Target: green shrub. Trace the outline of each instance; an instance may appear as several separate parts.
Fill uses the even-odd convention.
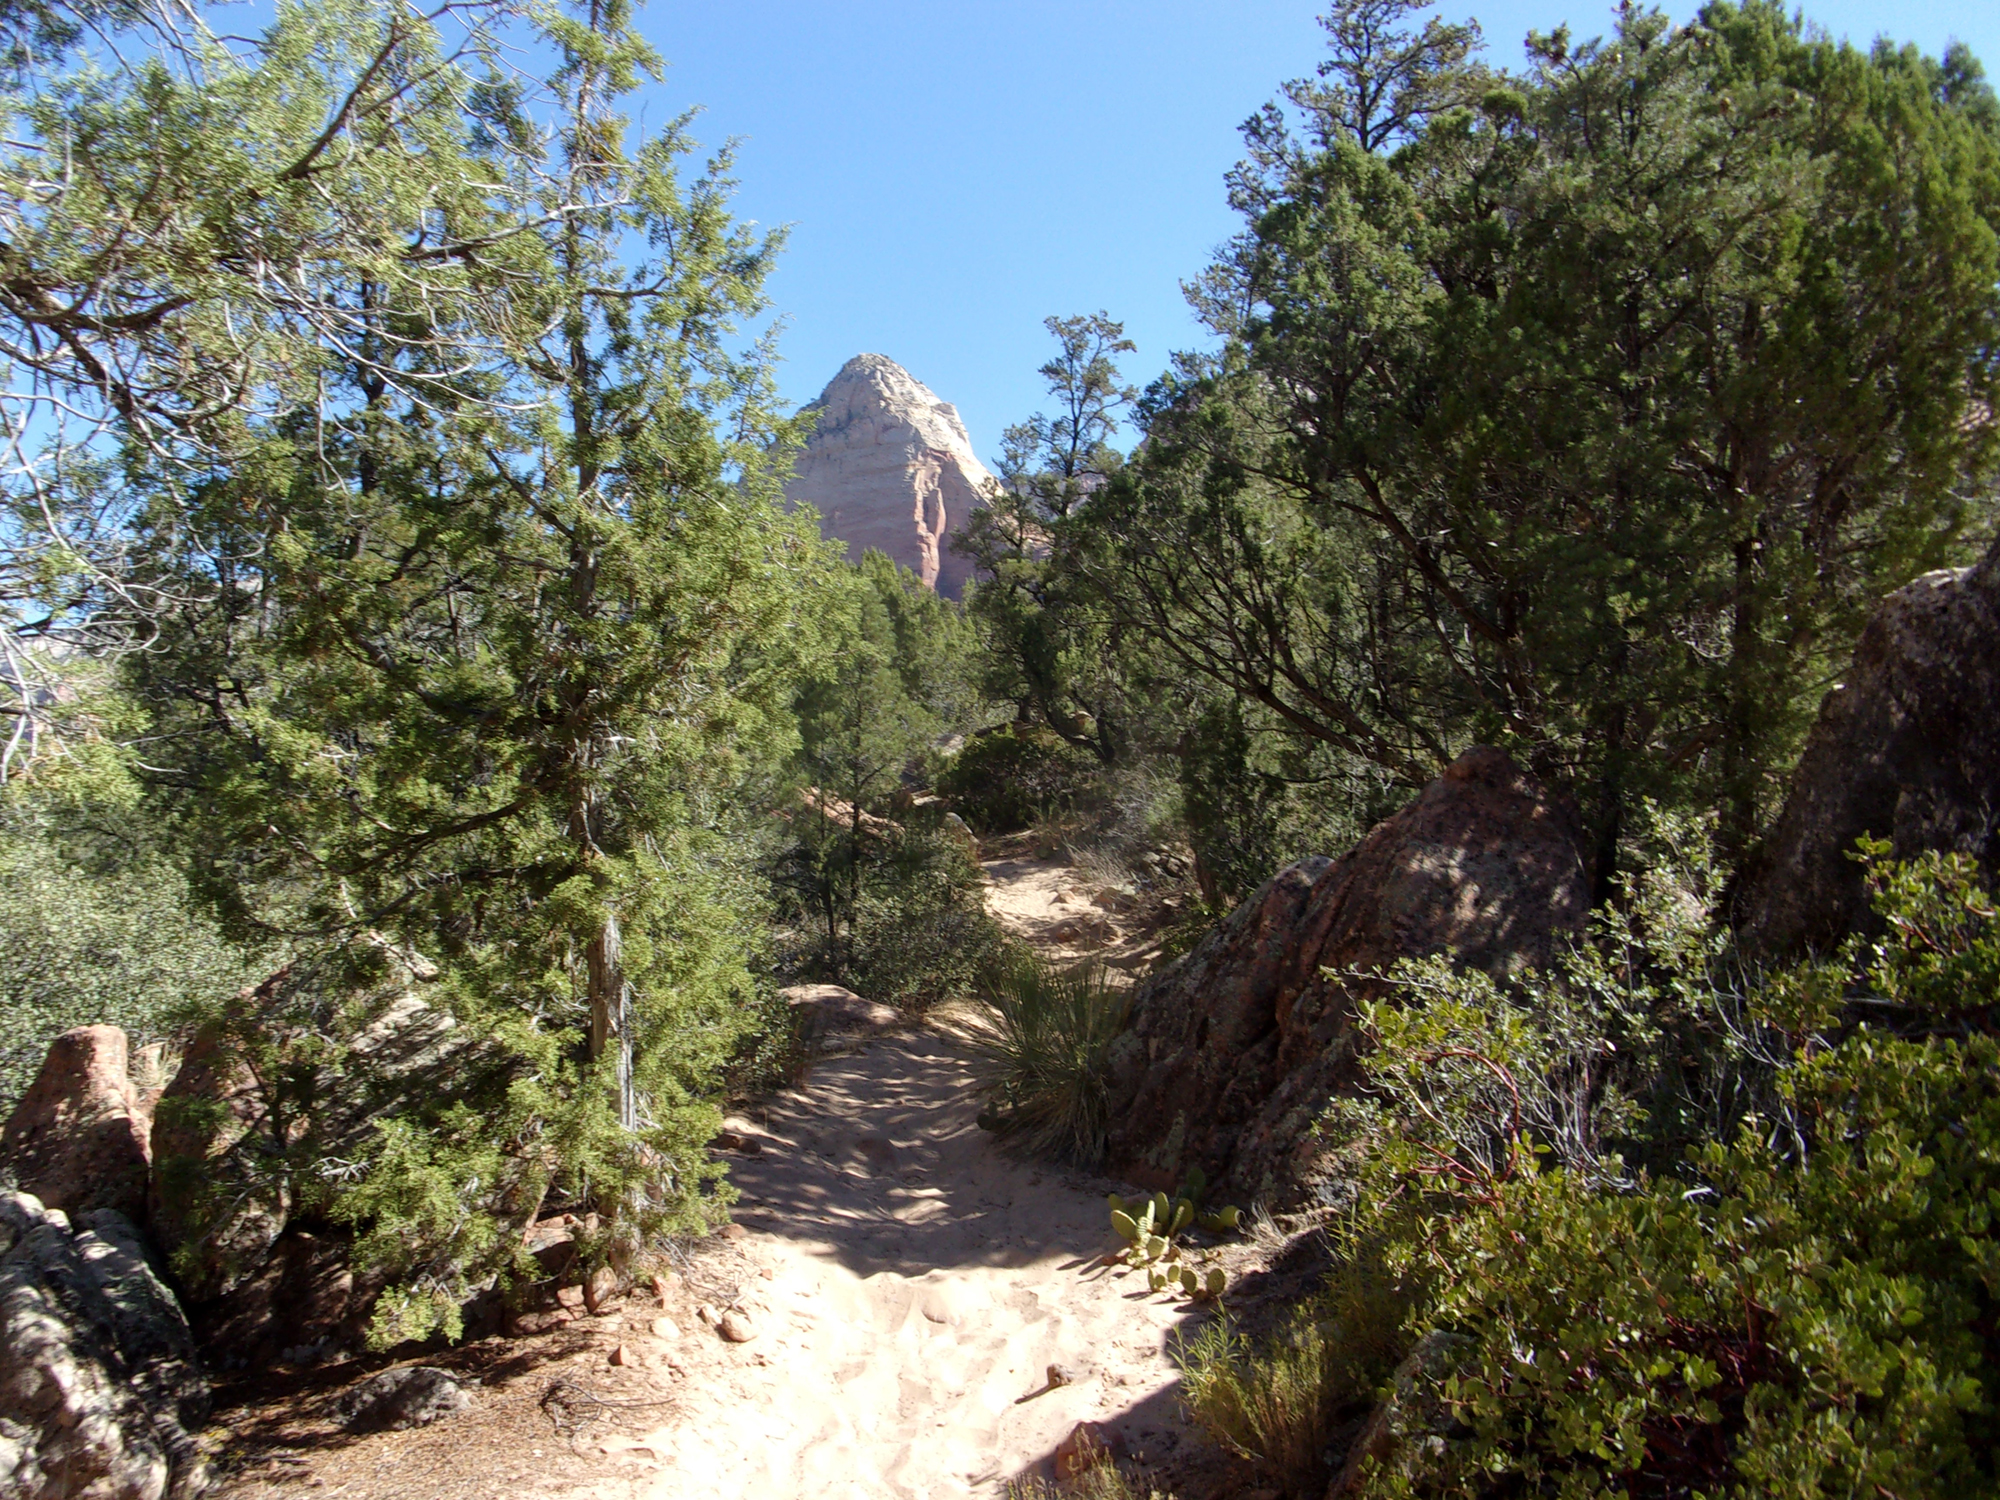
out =
[[[1089,808],[1103,798],[1101,767],[1095,757],[1044,728],[1013,724],[976,735],[957,753],[937,778],[937,788],[974,829],[991,832],[1019,830],[1050,814]]]
[[[1274,874],[1281,864],[1279,814],[1287,787],[1283,779],[1257,769],[1252,762],[1252,744],[1239,699],[1229,698],[1210,705],[1194,719],[1178,759],[1179,784],[1187,835],[1194,853],[1195,878],[1205,904],[1232,907]]]
[[[1602,929],[1592,952],[1513,998],[1420,973],[1422,1007],[1371,1006],[1373,1096],[1342,1119],[1364,1148],[1365,1203],[1402,1216],[1388,1263],[1435,1290],[1414,1305],[1404,1337],[1432,1327],[1458,1335],[1448,1367],[1425,1371],[1415,1409],[1442,1412],[1368,1479],[1363,1493],[1444,1496],[1478,1492],[1934,1496],[1993,1492],[2000,1433],[1992,1391],[2000,1346],[2000,919],[1970,860],[1937,857],[1873,872],[1888,937],[1822,962],[1736,984],[1725,954],[1655,941],[1625,965]],[[1717,1096],[1751,1101],[1662,1173],[1628,1165],[1656,1129],[1680,1130]],[[1635,1074],[1577,1073],[1620,1026],[1643,1057],[1649,1034],[1675,1041]],[[1698,1083],[1666,1125],[1631,1104],[1640,1091],[1670,1097],[1669,1076]]]
[[[890,839],[866,879],[852,913],[844,982],[871,999],[920,1015],[945,999],[973,995],[994,966],[1002,961],[1005,935],[986,909],[980,872],[961,842],[937,826],[910,823],[899,838]]]
[[[1060,970],[1030,955],[1017,955],[997,973],[980,997],[993,1029],[977,1040],[983,1086],[989,1107],[981,1122],[1034,1152],[1093,1166],[1103,1157],[1109,1106],[1104,1077],[1105,1051],[1125,1021],[1129,995],[1110,983],[1102,966],[1088,963]]]
[[[760,990],[744,1020],[744,1030],[727,1073],[727,1092],[736,1099],[804,1085],[819,1057],[819,1045],[809,1013],[789,1003],[772,989]]]
[[[1004,952],[1004,933],[986,910],[981,872],[961,836],[955,836],[933,812],[920,809],[896,823],[876,818],[857,835],[836,820],[807,819],[781,858],[778,879],[783,913],[802,939],[785,966],[802,978],[840,983],[874,1000],[919,1015],[947,998],[972,995]]]
[[[245,953],[225,941],[212,923],[193,908],[184,879],[164,862],[149,859],[100,873],[74,863],[66,849],[33,829],[13,824],[0,828],[0,1118],[4,1118],[37,1073],[50,1042],[62,1032],[82,1025],[111,1024],[124,1028],[135,1046],[172,1036],[191,1007],[224,999],[258,977]]]

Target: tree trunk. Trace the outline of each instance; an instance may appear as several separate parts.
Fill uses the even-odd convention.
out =
[[[1740,537],[1734,545],[1734,570],[1727,717],[1725,726],[1723,765],[1723,808],[1718,842],[1727,867],[1738,868],[1757,830],[1757,722],[1761,676],[1761,537],[1754,534]]]
[[[618,1048],[618,1077],[621,1125],[628,1130],[637,1129],[630,985],[624,977],[622,962],[622,937],[616,911],[610,912],[586,952],[589,1010],[589,1057],[593,1063],[602,1058],[615,1038]]]

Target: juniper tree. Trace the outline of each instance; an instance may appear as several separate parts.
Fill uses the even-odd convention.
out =
[[[1089,550],[1098,597],[1179,667],[1253,701],[1287,732],[1416,785],[1475,737],[1506,743],[1583,795],[1607,881],[1622,818],[1644,796],[1725,807],[1724,846],[1741,853],[1815,702],[1875,595],[1953,556],[1954,538],[1977,526],[1996,462],[1993,404],[2000,135],[1974,64],[1881,47],[1870,56],[1810,34],[1772,5],[1710,6],[1685,28],[1628,8],[1611,38],[1578,46],[1563,32],[1531,40],[1531,70],[1371,151],[1353,136],[1252,164],[1247,229],[1196,290],[1225,345],[1216,360],[1165,379],[1149,394],[1144,462],[1087,508],[1103,544]]]
[[[460,130],[481,170],[481,236],[506,250],[477,307],[487,357],[444,368],[432,322],[459,313],[357,274],[355,345],[328,375],[345,400],[273,421],[266,462],[220,474],[143,538],[162,591],[194,600],[163,623],[163,650],[133,660],[129,675],[155,711],[150,777],[186,832],[200,879],[241,931],[283,935],[320,960],[325,990],[385,939],[438,965],[428,997],[496,1050],[479,1097],[441,1098],[387,1126],[327,1209],[357,1226],[366,1258],[429,1295],[385,1303],[385,1331],[422,1331],[513,1252],[506,1232],[554,1191],[600,1212],[613,1254],[711,1215],[713,1094],[746,1008],[757,899],[739,834],[752,813],[746,794],[785,753],[794,671],[814,648],[812,597],[828,565],[823,544],[781,503],[779,467],[794,430],[774,413],[766,342],[741,340],[778,242],[731,217],[728,153],[687,176],[688,117],[634,141],[617,103],[659,68],[616,0],[540,21],[555,68],[540,93],[498,76],[466,88]],[[302,994],[290,1023],[309,1013],[330,1048],[348,1039],[322,995]],[[177,585],[205,573],[216,585],[203,597]],[[294,1167],[310,1181],[310,1137]]]
[[[1118,756],[1125,731],[1120,675],[1089,590],[1078,589],[1069,558],[1070,524],[1124,462],[1114,443],[1121,413],[1136,395],[1119,374],[1117,357],[1134,350],[1120,323],[1100,314],[1043,320],[1059,351],[1040,370],[1056,412],[1036,414],[1004,431],[1000,483],[952,546],[975,562],[979,577],[968,599],[969,613],[980,627],[985,657],[984,690],[995,700],[1015,702],[1022,717],[1035,716],[1058,735],[1109,762]]]

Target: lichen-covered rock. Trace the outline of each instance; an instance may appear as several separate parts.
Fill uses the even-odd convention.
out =
[[[447,1371],[428,1366],[411,1366],[385,1370],[346,1391],[332,1404],[331,1416],[352,1433],[399,1430],[424,1426],[470,1407],[472,1398]]]
[[[52,1043],[39,1074],[0,1132],[0,1163],[19,1186],[47,1206],[74,1215],[98,1209],[112,1209],[136,1220],[144,1217],[150,1161],[150,1102],[134,1086],[128,1072],[127,1033],[112,1025],[81,1027],[62,1034]]]
[[[205,1489],[208,1475],[193,1435],[207,1415],[210,1397],[181,1308],[148,1262],[144,1244],[128,1219],[112,1210],[89,1211],[76,1224],[27,1193],[0,1193],[0,1494],[25,1500],[182,1500]]]
[[[1748,950],[1772,960],[1827,948],[1872,925],[1863,870],[1850,856],[1862,835],[1891,841],[1896,859],[1938,849],[1979,858],[1990,880],[2000,877],[2000,543],[1974,567],[1930,573],[1885,598],[1864,630],[1847,673],[1827,695],[1792,778],[1784,809],[1742,882],[1738,928]]]
[[[1342,1185],[1311,1129],[1331,1098],[1360,1079],[1356,1005],[1380,988],[1347,972],[1386,970],[1400,959],[1446,953],[1500,977],[1546,963],[1558,942],[1579,929],[1590,901],[1580,826],[1572,806],[1495,749],[1469,750],[1411,804],[1377,826],[1344,858],[1304,858],[1274,877],[1181,961],[1135,990],[1129,1025],[1109,1049],[1109,1165],[1148,1186],[1167,1186],[1198,1164],[1221,1194],[1283,1206],[1338,1201]]]

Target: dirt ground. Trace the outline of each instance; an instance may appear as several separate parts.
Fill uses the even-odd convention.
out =
[[[1103,964],[1113,978],[1138,978],[1152,967],[1160,954],[1160,932],[1178,916],[1179,898],[1142,889],[1129,881],[1106,881],[1066,861],[1038,855],[1025,837],[997,842],[982,862],[988,909],[1002,927],[1056,963],[1090,960]]]
[[[679,1276],[535,1338],[489,1340],[423,1358],[477,1382],[472,1410],[416,1432],[351,1437],[320,1414],[335,1392],[385,1361],[302,1374],[266,1374],[227,1393],[224,1494],[238,1500],[340,1495],[390,1500],[552,1495],[607,1500],[692,1500],[703,1497],[935,1500],[1004,1496],[1009,1480],[1050,1470],[1055,1449],[1080,1421],[1102,1424],[1134,1469],[1186,1500],[1250,1493],[1248,1471],[1195,1436],[1176,1404],[1174,1347],[1213,1307],[1146,1293],[1143,1276],[1103,1261],[1116,1245],[1104,1196],[1120,1184],[1010,1158],[976,1127],[975,1069],[962,1030],[947,1019],[874,1037],[821,1060],[806,1083],[730,1120],[723,1140],[740,1200],[728,1231],[689,1249]],[[1150,935],[1119,892],[1092,891],[1066,866],[1021,856],[989,862],[989,898],[1000,920],[1057,956],[1142,953]],[[1268,1235],[1211,1251],[1232,1274],[1231,1310],[1283,1304],[1313,1273],[1311,1245]],[[713,1325],[727,1312],[750,1337],[734,1343]]]

